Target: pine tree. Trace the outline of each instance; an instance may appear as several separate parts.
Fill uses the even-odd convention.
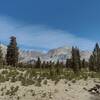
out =
[[[16,65],[18,62],[18,56],[19,54],[16,40],[16,37],[12,36],[11,38],[10,36],[10,44],[8,45],[7,50],[6,59],[7,65],[16,66]]]
[[[43,61],[42,66],[43,69],[45,69],[46,65],[45,61]]]
[[[35,67],[37,68],[41,68],[41,60],[38,56],[38,59],[37,59]]]
[[[98,70],[96,71],[100,70],[100,49],[98,43],[96,43],[93,53],[94,59],[94,66],[95,70]]]
[[[89,59],[89,70],[93,71],[94,69],[94,58],[92,54]]]
[[[3,58],[2,47],[0,45],[0,67],[4,66],[3,65]]]
[[[59,75],[60,73],[60,64],[59,60],[58,60],[55,65],[56,70],[56,74]]]
[[[72,60],[71,59],[67,59],[66,62],[66,68],[71,68],[72,66]]]
[[[82,61],[82,68],[86,68],[86,62],[84,58]]]
[[[80,56],[80,52],[78,48],[76,46],[76,51],[77,63],[78,68],[81,69],[81,63]]]
[[[78,71],[82,68],[81,67],[80,54],[79,50],[76,46],[76,48],[72,47],[72,58],[71,56],[72,62],[72,68],[75,73],[80,72]]]
[[[96,43],[94,50],[91,56],[90,55],[89,63],[89,67],[92,67],[90,69],[95,71],[99,71],[100,69],[100,49],[98,43]]]
[[[48,64],[48,66],[50,77],[53,77],[54,73],[53,66],[53,64],[51,60]]]

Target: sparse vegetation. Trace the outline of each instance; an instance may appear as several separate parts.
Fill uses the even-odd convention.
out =
[[[0,77],[0,83],[4,83],[4,82],[8,81],[12,83],[16,83],[18,81],[20,82],[22,86],[34,85],[37,87],[41,87],[42,83],[45,85],[49,84],[48,83],[48,80],[50,80],[54,81],[54,85],[56,85],[59,83],[60,79],[65,79],[65,84],[68,84],[68,87],[71,87],[71,85],[76,83],[78,79],[79,80],[82,79],[86,80],[89,78],[99,78],[100,80],[100,74],[99,69],[100,71],[99,65],[100,53],[100,49],[97,43],[96,45],[92,55],[91,56],[88,63],[85,59],[81,60],[80,55],[80,50],[76,47],[74,48],[73,46],[72,50],[72,54],[71,58],[66,60],[66,63],[60,62],[59,60],[56,62],[41,62],[41,59],[38,57],[37,61],[33,64],[30,64],[18,63],[18,49],[16,41],[14,40],[15,41],[16,51],[13,55],[13,58],[7,59],[11,56],[8,54],[12,51],[9,50],[12,48],[11,43],[8,47],[7,52],[8,53],[6,57],[7,61],[7,65],[3,65],[2,60],[2,52],[0,48],[0,64],[4,67],[0,67],[1,68]],[[18,90],[19,90],[19,86],[11,86],[8,90],[6,86],[1,88],[1,96],[7,95],[8,96],[12,97],[16,95]],[[44,98],[47,96],[48,96],[51,100],[53,96],[52,92],[47,92],[49,93],[44,92],[42,94],[41,92],[41,97]],[[36,94],[34,90],[30,90],[31,94],[31,96],[35,96]],[[20,100],[20,96],[17,95],[16,99],[19,100]],[[55,93],[57,93],[59,91],[55,89],[54,92]],[[69,90],[67,89],[63,90],[67,92]],[[23,96],[25,97],[26,95],[24,92]],[[69,80],[72,83],[68,83]],[[12,60],[13,62],[10,61]],[[17,59],[16,57],[17,55]],[[13,49],[14,51],[14,48]]]
[[[42,82],[41,78],[38,78],[35,85],[36,86],[40,87],[41,85],[41,80]]]
[[[43,93],[42,96],[42,98],[46,97],[46,93]]]
[[[99,70],[99,66],[100,60],[99,62],[100,56],[100,49],[98,44],[97,43],[94,49],[93,53],[90,58],[89,62],[86,62],[85,59],[81,60],[80,57],[80,50],[76,47],[72,47],[72,54],[71,58],[66,60],[66,64],[63,64],[65,63],[59,61],[59,59],[56,63],[49,61],[51,62],[44,62],[42,63],[40,58],[38,57],[37,61],[32,65],[33,64],[30,64],[18,63],[18,49],[16,39],[16,37],[11,37],[11,41],[9,45],[8,46],[6,58],[7,63],[8,64],[4,66],[3,65],[3,70],[0,75],[0,81],[1,83],[7,81],[15,82],[17,81],[21,81],[21,84],[24,86],[26,86],[34,84],[37,86],[41,86],[41,84],[42,80],[46,78],[47,79],[52,79],[50,80],[55,81],[55,86],[59,81],[60,79],[75,80],[83,79],[86,80],[89,78],[87,77],[96,78],[100,78]],[[0,62],[2,62],[2,51],[0,48]],[[47,84],[47,80],[46,80],[42,83],[46,85]],[[13,56],[12,58],[10,54],[10,52]],[[17,67],[12,67],[12,66],[16,66]],[[76,81],[72,81],[73,83]],[[10,66],[7,67],[9,64]],[[12,47],[15,46],[15,48]]]
[[[43,82],[44,85],[47,85],[47,81],[46,78]]]
[[[19,88],[19,86],[13,87],[12,85],[9,90],[7,90],[5,94],[10,96],[14,96],[18,90]]]
[[[17,100],[21,99],[19,98],[21,97],[17,96]]]

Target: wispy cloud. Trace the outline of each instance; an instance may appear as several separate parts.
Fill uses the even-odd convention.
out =
[[[41,50],[42,49],[47,50],[53,48],[55,48],[63,46],[72,46],[72,45],[80,47],[81,49],[85,49],[88,50],[92,48],[93,48],[95,42],[87,39],[86,38],[78,37],[72,34],[67,32],[68,31],[64,31],[59,29],[52,29],[46,26],[40,25],[25,25],[24,23],[20,23],[13,20],[7,17],[2,16],[1,18],[0,16],[0,38],[1,42],[8,43],[9,41],[9,37],[13,35],[15,35],[16,36],[18,41],[18,45],[22,48],[35,49]]]

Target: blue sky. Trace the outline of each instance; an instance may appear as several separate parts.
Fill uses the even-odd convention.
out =
[[[28,49],[47,50],[63,46],[69,46],[76,45],[82,49],[89,50],[93,49],[95,42],[100,42],[100,0],[0,0],[0,39],[2,43],[8,44],[10,35],[15,35],[17,38],[19,47],[21,48]]]

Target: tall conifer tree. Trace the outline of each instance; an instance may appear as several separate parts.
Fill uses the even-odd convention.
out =
[[[3,65],[3,57],[2,48],[0,44],[0,67],[4,66]]]
[[[96,43],[94,50],[91,56],[90,57],[89,62],[89,66],[91,70],[98,71],[100,70],[100,49],[98,43]]]
[[[72,68],[75,73],[78,72],[79,72],[79,70],[81,67],[80,54],[79,50],[76,46],[76,48],[72,47],[72,58],[71,56],[72,62]]]
[[[19,54],[16,40],[16,37],[12,36],[11,38],[10,36],[10,43],[7,48],[6,60],[7,64],[12,66],[16,66],[16,65],[18,62],[18,56]]]

